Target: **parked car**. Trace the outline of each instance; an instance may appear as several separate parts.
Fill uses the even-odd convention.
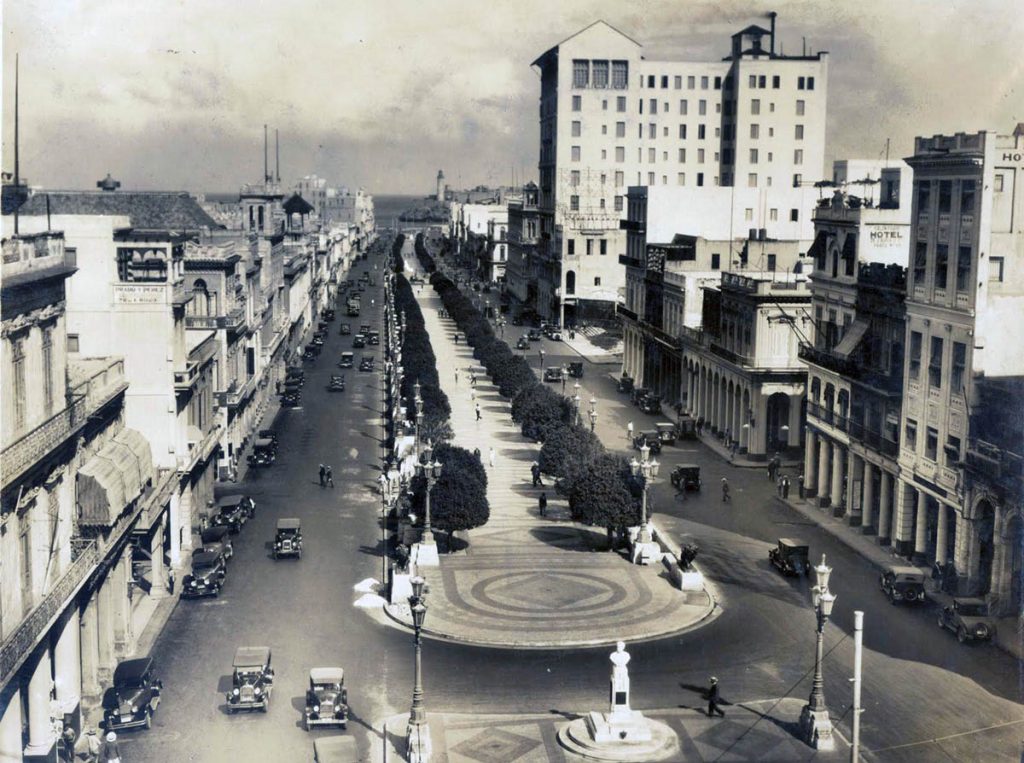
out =
[[[252,451],[248,456],[247,461],[250,466],[269,466],[273,464],[276,459],[276,446],[273,440],[266,438],[257,438],[254,442]],[[282,405],[286,404],[285,400],[290,397],[298,398],[298,393],[284,393],[281,398]]]
[[[366,337],[360,333],[353,336],[352,345],[353,349],[364,348],[366,345]]]
[[[249,496],[242,494],[232,494],[223,496],[217,501],[218,513],[229,508],[234,509],[235,506],[243,513],[242,522],[254,517],[256,505],[254,500]],[[276,446],[276,440],[269,440],[275,448]]]
[[[924,585],[925,579],[925,574],[915,567],[891,565],[884,569],[880,575],[880,587],[893,605],[901,601],[910,603],[919,602],[924,602],[926,598]]]
[[[320,667],[311,669],[309,673],[309,687],[306,694],[305,709],[305,729],[309,730],[316,726],[334,725],[347,728],[348,713],[347,690],[344,686],[344,670],[339,667]]]
[[[568,375],[576,379],[583,378],[584,374],[584,369],[582,361],[575,361],[568,363]]]
[[[339,391],[343,392],[345,389],[345,379],[344,375],[336,374],[331,374],[330,381],[328,388],[329,391]]]
[[[369,345],[377,346],[380,345],[380,336],[379,332],[371,331],[367,336],[368,341]]]
[[[952,603],[941,610],[938,619],[938,623],[941,628],[949,629],[955,633],[959,642],[963,643],[969,640],[990,640],[994,638],[995,632],[995,624],[989,616],[987,603],[982,599],[957,597],[953,599]]]
[[[696,421],[691,415],[681,415],[676,423],[677,435],[679,438],[690,439],[697,439],[697,434]]]
[[[257,433],[258,438],[271,440],[274,447],[277,448],[279,444],[279,439],[275,431],[271,429],[260,429]]]
[[[351,324],[347,323],[343,323],[340,325],[339,334],[342,335],[351,335]]]
[[[342,735],[322,736],[314,739],[314,763],[357,763],[363,759],[358,752],[356,741],[352,736]]]
[[[695,464],[679,464],[673,470],[670,476],[671,484],[679,490],[691,490],[700,491],[702,484],[700,473],[700,466]]]
[[[326,334],[327,331],[329,327],[329,323],[325,320],[318,321],[316,334]]]
[[[292,365],[286,367],[286,378],[296,377],[300,378],[304,378],[305,374],[305,370],[301,367]]]
[[[649,414],[661,413],[661,397],[650,393],[648,393],[641,398],[639,402],[639,406],[642,411]]]
[[[313,334],[311,340],[311,344],[322,348],[325,343],[326,333],[322,331],[318,331]]]
[[[342,368],[353,368],[354,360],[354,353],[350,352],[343,352],[337,367]]]
[[[545,382],[561,382],[564,378],[563,369],[559,366],[550,366],[545,368],[543,378]]]
[[[519,338],[516,343],[516,349],[523,350],[527,350],[529,345],[528,341],[527,336],[524,335]]]
[[[809,547],[804,541],[790,538],[779,538],[776,547],[771,548],[768,553],[770,562],[784,574],[789,575],[806,576],[810,570],[809,559]]]
[[[359,329],[359,333],[365,337],[367,337],[371,333],[372,329],[370,324],[361,324]]]
[[[676,424],[669,422],[658,422],[655,426],[662,443],[668,445],[675,445],[677,436]]]
[[[631,402],[635,405],[639,406],[643,398],[650,394],[650,390],[645,387],[634,387],[631,388]]]
[[[293,556],[301,559],[302,545],[301,522],[296,518],[278,518],[276,526],[276,532],[273,547],[273,558],[278,559],[284,556]]]
[[[232,689],[226,695],[228,712],[232,713],[239,710],[256,709],[266,712],[269,706],[273,686],[274,674],[271,664],[271,650],[267,647],[257,646],[237,647],[233,661]]]
[[[226,576],[226,563],[220,554],[207,552],[194,553],[192,559],[191,572],[184,577],[181,594],[182,598],[197,598],[205,596],[218,596]]]
[[[361,359],[359,369],[361,371],[368,371],[372,372],[374,369],[374,356],[370,355],[364,355]]]
[[[557,324],[550,323],[546,323],[541,325],[541,333],[549,339],[553,341],[561,341],[562,339],[561,331]]]
[[[634,389],[634,381],[632,377],[624,373],[617,382],[617,391],[621,393],[632,393]]]
[[[162,686],[162,681],[154,675],[152,657],[144,657],[119,662],[113,674],[113,685],[105,690],[102,700],[104,722],[103,727],[108,732],[125,728],[140,727],[151,728],[153,715],[160,702]]]
[[[642,431],[633,439],[633,445],[635,449],[639,449],[646,444],[650,451],[650,455],[655,455],[660,454],[662,449],[661,442],[657,431]]]
[[[226,561],[233,556],[233,546],[230,540],[230,531],[228,527],[217,525],[204,529],[201,533],[202,551],[205,552],[220,554]]]
[[[281,396],[280,403],[282,407],[298,407],[301,403],[301,395],[297,392],[287,392]]]
[[[330,322],[335,320],[336,316],[336,310],[329,308],[324,308],[322,311],[322,315],[323,319]]]
[[[322,350],[322,345],[319,345],[313,342],[309,342],[305,347],[303,353],[303,358],[307,360],[314,360],[318,357]]]
[[[541,341],[542,335],[539,329],[534,328],[530,329],[527,335],[529,341]]]

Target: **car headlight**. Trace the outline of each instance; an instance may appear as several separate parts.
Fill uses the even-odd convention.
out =
[[[313,706],[313,712],[318,713],[319,713],[320,709],[320,705],[318,704],[317,704]]]
[[[239,690],[237,687],[232,689],[232,695],[237,696],[239,695]]]
[[[254,688],[254,694],[259,696],[262,692],[262,688],[258,686]]]
[[[980,624],[976,626],[976,633],[981,636],[984,636],[988,634],[988,629],[984,624]]]

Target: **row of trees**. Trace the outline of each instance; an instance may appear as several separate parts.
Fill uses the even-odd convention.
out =
[[[416,253],[424,269],[433,274],[430,280],[449,314],[474,350],[474,355],[484,366],[502,395],[512,400],[511,413],[525,437],[542,443],[538,464],[543,472],[556,480],[556,490],[567,497],[573,519],[588,525],[605,528],[611,540],[614,531],[639,523],[643,481],[633,477],[625,459],[608,453],[595,434],[575,422],[576,411],[570,400],[539,381],[525,359],[515,354],[504,341],[497,337],[488,321],[451,280],[439,272],[422,239],[419,235],[416,241]]]

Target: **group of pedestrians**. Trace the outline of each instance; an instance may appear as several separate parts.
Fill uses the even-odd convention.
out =
[[[73,727],[67,726],[61,736],[61,760],[70,763],[79,759],[79,754],[76,748],[80,748],[80,753],[87,763],[120,763],[121,757],[116,732],[108,731],[102,741],[94,728],[87,726],[83,728],[80,743],[76,745],[76,737]]]
[[[319,483],[322,488],[327,486],[334,487],[333,474],[332,467],[329,465],[319,464]]]

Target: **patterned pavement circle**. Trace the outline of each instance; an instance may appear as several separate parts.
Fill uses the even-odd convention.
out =
[[[477,602],[488,605],[496,612],[518,611],[531,613],[536,616],[548,610],[558,617],[596,609],[605,609],[627,598],[627,592],[622,586],[594,575],[558,572],[529,572],[497,574],[476,583],[471,590],[472,598]]]

